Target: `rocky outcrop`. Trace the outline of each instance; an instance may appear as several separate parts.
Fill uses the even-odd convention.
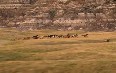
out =
[[[28,9],[24,12],[22,20],[16,23],[20,23],[21,28],[22,28],[24,24],[24,27],[30,26],[32,29],[33,25],[35,28],[35,26],[40,29],[41,28],[49,28],[58,29],[66,27],[65,28],[65,29],[72,28],[76,29],[77,28],[84,28],[90,29],[91,27],[93,31],[96,28],[99,30],[98,28],[103,29],[107,27],[109,27],[109,23],[112,27],[116,27],[115,23],[116,21],[115,11],[116,9],[116,3],[110,0],[111,1],[107,0],[108,1],[104,0],[39,0],[35,2],[37,3],[32,4],[32,5],[30,4],[31,7],[29,8],[25,8]],[[94,27],[94,26],[98,26],[98,27]],[[24,7],[23,5],[22,8]]]

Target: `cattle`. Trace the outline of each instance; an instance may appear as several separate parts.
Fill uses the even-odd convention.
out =
[[[74,37],[78,37],[78,34],[73,34],[75,35],[71,35],[71,37],[76,38]]]
[[[84,37],[88,37],[88,34],[83,34],[85,35],[81,35]]]
[[[69,34],[62,36],[65,38],[73,38],[78,37],[78,34],[74,34],[72,35],[68,33]]]
[[[39,38],[38,35],[36,35],[31,38],[35,39],[38,39]]]
[[[73,35],[76,37],[78,37],[78,34]]]
[[[78,36],[78,34],[71,34],[67,33],[66,35],[58,35],[54,34],[43,36],[33,35],[35,36],[29,37],[25,37],[21,39],[23,40],[28,40],[32,38],[33,39],[38,39],[51,38],[77,38]],[[89,34],[85,34],[81,36],[87,37],[88,35]],[[19,38],[18,39],[19,41]]]
[[[63,38],[63,35],[58,35],[58,38]]]
[[[58,38],[58,35],[53,35],[53,38]]]
[[[49,35],[46,37],[50,38],[54,38],[54,35]]]
[[[110,39],[107,39],[103,42],[110,42]]]
[[[43,36],[43,38],[47,38],[49,36]]]
[[[57,35],[49,35],[44,37],[53,38],[57,38],[59,36]]]
[[[68,38],[72,37],[71,36],[69,33],[65,36]]]

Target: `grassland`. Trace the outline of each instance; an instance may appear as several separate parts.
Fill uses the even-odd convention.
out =
[[[63,31],[47,30],[43,30],[27,31],[23,31],[23,32],[13,29],[3,28],[5,29],[0,29],[0,73],[116,73],[116,32],[93,32],[75,31]],[[41,39],[19,40],[11,40],[14,39],[23,38],[25,37],[32,36],[37,34],[41,36],[41,35],[56,34],[66,34],[68,33],[75,33],[79,34],[79,37],[77,38],[63,38]],[[90,35],[86,38],[82,37],[81,34],[85,34],[83,33],[87,33]],[[111,39],[111,41],[109,42],[104,42],[105,39]]]

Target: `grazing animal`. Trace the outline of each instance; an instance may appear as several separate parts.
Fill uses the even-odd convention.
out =
[[[57,38],[58,38],[59,35],[54,35],[56,39]]]
[[[85,35],[81,35],[84,37],[88,37],[88,34],[83,34]]]
[[[70,37],[76,38],[74,37],[78,37],[78,34],[75,34]]]
[[[31,38],[35,39],[38,39],[39,38],[38,35],[36,35]]]
[[[78,37],[78,34],[73,35],[76,37]]]
[[[45,37],[51,38],[55,38],[59,36],[57,35],[49,35]]]
[[[49,36],[43,36],[43,38],[47,38]]]
[[[58,35],[58,38],[63,38],[63,35]]]
[[[105,42],[110,42],[110,39],[106,39]]]
[[[59,36],[57,35],[53,35],[53,38],[57,38]]]
[[[49,35],[46,37],[50,38],[54,37],[54,35]]]
[[[70,38],[70,34],[65,35],[68,37],[66,38]]]

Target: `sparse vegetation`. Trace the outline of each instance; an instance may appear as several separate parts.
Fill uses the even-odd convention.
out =
[[[89,34],[87,38],[85,38],[82,36],[81,35],[86,33],[83,31],[67,31],[61,32],[63,31],[49,30],[44,30],[28,31],[22,32],[15,30],[17,29],[5,28],[1,28],[0,31],[0,36],[3,36],[1,37],[0,38],[0,73],[9,73],[9,71],[12,73],[18,73],[16,72],[27,73],[37,73],[35,72],[42,73],[49,73],[47,72],[54,73],[99,73],[115,73],[116,71],[115,69],[116,65],[116,45],[116,33],[114,32],[88,32],[88,34]],[[80,36],[77,38],[63,38],[41,39],[37,39],[21,40],[23,39],[17,40],[11,40],[25,37],[30,36],[37,35],[41,36],[42,35],[57,34],[65,34],[69,33],[71,34],[76,33]],[[104,43],[105,39],[110,39],[110,42],[105,42]]]
[[[115,0],[62,0],[64,1],[58,0],[0,0],[0,73],[116,73],[116,18],[116,4]],[[108,32],[103,32],[106,31]]]
[[[116,20],[115,20],[116,18],[115,13],[116,13],[115,9],[116,7],[116,3],[112,0],[113,1],[108,0],[104,1],[97,1],[99,0],[94,1],[74,0],[59,1],[49,0],[26,0],[28,1],[22,0],[18,0],[16,4],[16,2],[14,2],[16,6],[13,6],[14,8],[7,8],[7,4],[6,4],[6,8],[4,8],[5,5],[1,6],[0,15],[0,25],[3,26],[11,27],[15,27],[20,29],[20,26],[24,28],[28,27],[30,27],[26,29],[34,28],[37,29],[56,29],[56,30],[60,29],[64,30],[68,30],[68,27],[70,25],[69,29],[70,28],[72,28],[72,30],[77,30],[81,28],[83,28],[83,30],[90,31],[115,31],[116,29],[116,24],[115,26]],[[22,4],[21,6],[17,7],[17,4],[17,3]],[[35,20],[38,21],[34,23],[30,20]],[[23,26],[23,24],[27,24],[27,26]],[[8,3],[13,2],[9,0]],[[32,24],[33,26],[28,25],[28,24]],[[36,24],[38,27],[36,28],[35,28]],[[39,24],[41,26],[42,24],[42,27],[39,27]],[[78,29],[75,27],[79,27]],[[30,21],[30,23],[27,22]],[[6,0],[5,2],[7,2]],[[55,25],[52,25],[53,24]]]

